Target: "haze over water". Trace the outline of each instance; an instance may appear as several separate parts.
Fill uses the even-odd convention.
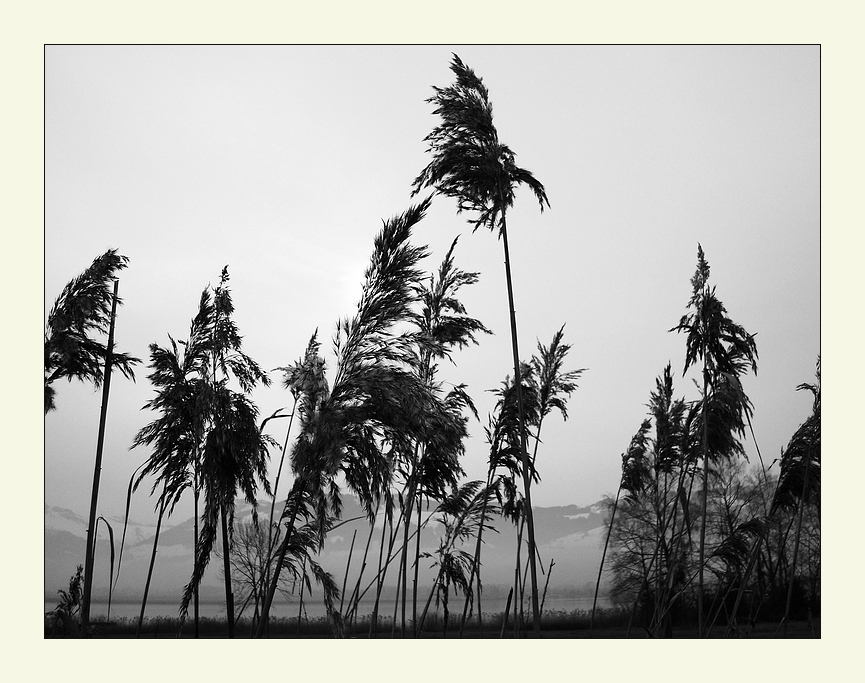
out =
[[[562,598],[547,597],[544,606],[545,613],[554,612],[571,612],[577,610],[591,611],[592,605],[592,597]],[[159,617],[178,618],[178,602],[148,601],[145,612],[145,619]],[[141,602],[111,602],[111,618],[138,619],[140,612]],[[200,602],[200,617],[225,619],[225,607],[224,602]],[[298,603],[273,603],[272,616],[276,618],[296,618],[298,613]],[[484,614],[496,615],[504,612],[506,605],[506,597],[483,598],[482,604]],[[304,602],[304,616],[313,619],[325,617],[325,608],[319,599]],[[91,613],[96,619],[104,618],[108,613],[108,602],[92,602]],[[382,618],[391,618],[393,614],[393,599],[381,601],[378,612]],[[358,607],[358,614],[362,617],[373,614],[374,600],[361,600]],[[461,613],[463,602],[461,597],[451,598],[449,609],[452,614],[456,611]],[[606,609],[612,607],[612,603],[606,598],[598,596],[598,609]],[[45,612],[52,610],[56,606],[56,602],[45,600]],[[430,613],[443,613],[440,606],[437,611],[434,600],[430,607]],[[252,616],[252,608],[250,605],[241,616],[247,618]],[[419,612],[425,603],[427,595],[423,593],[423,600],[419,599]],[[188,616],[192,616],[191,608]]]

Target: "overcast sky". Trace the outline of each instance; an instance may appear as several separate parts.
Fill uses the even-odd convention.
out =
[[[244,350],[268,370],[299,358],[316,327],[333,377],[331,338],[337,319],[353,314],[380,221],[409,208],[411,182],[428,161],[423,138],[438,121],[425,98],[454,80],[448,66],[454,50],[488,85],[500,137],[546,187],[552,208],[542,214],[530,191],[519,192],[508,222],[521,355],[526,359],[564,323],[566,342],[573,345],[565,369],[587,368],[569,403],[569,421],[550,416],[537,460],[542,482],[531,491],[535,505],[590,504],[617,489],[622,452],[641,423],[655,378],[672,362],[677,396],[698,399],[692,371],[683,378],[684,336],[668,332],[685,312],[699,241],[711,267],[711,281],[732,319],[757,335],[758,373],[743,380],[754,407],[753,429],[768,465],[810,411],[811,398],[795,386],[812,380],[820,344],[820,155],[819,48],[809,47],[47,47],[45,69],[45,314],[65,284],[111,246],[131,259],[121,276],[116,348],[144,359],[134,384],[117,375],[112,382],[99,512],[122,515],[128,478],[149,453],[129,447],[136,431],[156,416],[140,408],[154,395],[147,377],[148,345],[186,337],[201,292],[227,263]],[[482,428],[495,400],[489,393],[512,370],[501,242],[489,232],[473,233],[451,199],[437,196],[412,241],[430,246],[426,269],[436,269],[454,236],[461,235],[454,259],[461,269],[480,272],[479,283],[461,292],[468,311],[495,332],[442,368],[444,380],[467,383],[483,420],[472,425],[464,466],[470,478],[484,477],[487,451]],[[45,417],[45,502],[86,514],[90,497],[101,393],[86,385],[57,383],[57,410]],[[253,394],[263,416],[291,403],[273,372],[274,386]],[[141,495],[132,514],[143,519],[154,506]]]

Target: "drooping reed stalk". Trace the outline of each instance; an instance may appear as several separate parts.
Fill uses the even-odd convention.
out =
[[[120,546],[117,567],[117,572],[113,588],[115,589],[119,580],[126,535],[129,517],[129,512],[131,504],[131,496],[133,492],[133,484],[135,477],[139,470],[148,463],[144,462],[136,468],[130,478],[127,490],[127,494],[125,508],[123,529]]]
[[[107,620],[110,621],[110,617],[112,598],[114,587],[114,572],[115,550],[113,529],[109,522],[104,517],[100,515],[97,520],[97,527],[99,521],[102,521],[107,528],[109,534],[110,554],[110,564],[109,587],[107,613]],[[95,547],[94,549],[94,564],[95,562]]]

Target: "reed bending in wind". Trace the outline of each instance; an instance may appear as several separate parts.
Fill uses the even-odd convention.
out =
[[[493,529],[485,523],[485,513],[494,491],[480,481],[471,481],[453,489],[436,508],[436,516],[444,527],[444,534],[440,539],[439,546],[435,553],[424,552],[419,556],[434,559],[431,568],[438,568],[431,591],[416,628],[416,636],[421,633],[433,596],[436,600],[436,605],[442,604],[444,612],[443,619],[443,637],[447,637],[449,617],[449,597],[451,587],[456,592],[463,592],[470,601],[472,596],[469,575],[473,557],[459,547],[467,540],[480,534],[482,528]]]
[[[133,366],[141,361],[135,357],[114,351],[114,326],[117,305],[121,303],[118,294],[118,282],[116,272],[126,267],[128,258],[111,249],[95,259],[89,268],[66,285],[50,310],[46,324],[44,342],[44,414],[55,409],[55,389],[50,384],[63,377],[91,382],[96,388],[103,387],[89,518],[86,537],[83,595],[81,611],[81,628],[84,633],[88,631],[92,588],[96,517],[111,373],[115,365],[127,379],[134,379]],[[94,333],[108,336],[105,344],[91,337]]]
[[[615,522],[615,517],[622,491],[633,497],[637,496],[644,490],[647,469],[646,462],[646,436],[651,425],[650,420],[644,419],[637,433],[632,438],[628,448],[622,455],[622,462],[621,475],[616,495],[611,507],[611,516],[609,521],[594,593],[590,622],[589,637],[592,636],[599,589],[605,560],[610,538]]]
[[[564,325],[554,335],[551,343],[548,347],[537,341],[538,355],[533,355],[529,363],[523,365],[522,379],[523,414],[527,427],[534,427],[535,444],[530,462],[530,481],[538,479],[535,467],[544,419],[555,409],[559,410],[564,420],[568,418],[567,405],[568,398],[577,388],[577,381],[586,369],[564,371],[563,366],[571,345],[563,343]],[[496,407],[497,413],[496,418],[490,418],[490,427],[487,431],[487,439],[491,446],[487,485],[499,489],[500,499],[502,491],[498,483],[494,483],[495,470],[500,466],[506,466],[508,461],[507,454],[511,442],[517,460],[512,459],[511,476],[519,472],[520,450],[520,439],[513,436],[518,434],[518,415],[513,411],[514,405],[515,388],[507,378],[499,393],[500,398]],[[469,584],[477,578],[477,590],[478,618],[482,621],[480,567],[481,539],[479,534],[472,564]],[[508,509],[519,510],[519,537],[521,538],[526,519],[522,504],[516,504],[512,494]],[[470,603],[467,596],[460,623],[461,633],[467,619]]]
[[[410,320],[417,336],[416,350],[419,379],[437,396],[444,395],[444,404],[457,421],[465,408],[477,418],[477,412],[464,384],[455,386],[445,394],[443,386],[436,379],[439,360],[447,359],[454,363],[453,351],[478,343],[476,336],[480,333],[492,334],[479,320],[470,317],[458,296],[461,287],[476,284],[479,273],[464,271],[455,266],[454,252],[459,238],[455,238],[439,267],[418,290],[419,307]],[[421,528],[422,500],[441,502],[447,497],[449,488],[454,490],[463,471],[458,461],[465,451],[461,434],[455,433],[456,439],[436,444],[417,443],[405,467],[403,548],[401,555],[402,618],[401,633],[405,637],[409,532],[413,509],[416,505],[417,529]],[[417,532],[415,540],[414,574],[412,596],[412,623],[418,626],[417,597],[421,534]]]
[[[657,378],[648,405],[651,417],[644,420],[622,457],[622,475],[608,524],[607,535],[596,585],[594,611],[607,547],[613,541],[612,571],[614,575],[613,593],[633,596],[634,610],[641,607],[652,612],[652,624],[648,631],[653,635],[663,627],[665,635],[671,635],[670,609],[683,587],[691,583],[686,580],[691,534],[690,493],[694,476],[694,463],[688,447],[692,430],[686,403],[674,397],[672,370],[668,362],[662,375]]]
[[[108,349],[106,344],[94,338],[94,336],[108,336],[113,298],[111,286],[120,270],[125,269],[129,258],[117,253],[117,249],[110,249],[96,259],[83,273],[66,284],[50,310],[46,323],[44,345],[45,378],[44,403],[45,414],[56,408],[55,400],[56,390],[52,385],[56,380],[64,378],[90,382],[97,389],[102,386],[104,366]],[[134,380],[134,366],[141,360],[111,349],[111,362],[126,378]],[[123,304],[118,297],[116,304]]]
[[[698,630],[702,638],[705,619],[703,610],[706,519],[708,496],[709,461],[710,457],[711,406],[713,402],[722,408],[725,402],[719,389],[724,388],[732,401],[729,412],[737,431],[744,432],[742,416],[750,410],[750,403],[741,388],[740,376],[750,368],[756,375],[757,351],[754,336],[730,319],[723,303],[717,298],[714,287],[708,285],[710,268],[698,243],[697,268],[691,280],[692,294],[688,304],[689,312],[683,315],[678,325],[670,330],[686,333],[686,356],[683,373],[700,358],[703,362],[702,375],[702,409],[700,417],[702,429],[703,487],[702,514],[699,550],[698,585]],[[731,431],[725,428],[723,436],[728,437]]]
[[[780,472],[775,483],[774,493],[768,492],[771,479],[762,471],[763,478],[755,477],[754,494],[756,500],[749,514],[720,545],[713,555],[719,555],[723,563],[733,569],[721,603],[714,616],[715,621],[723,607],[727,621],[725,636],[738,635],[740,610],[746,592],[759,605],[771,604],[773,595],[782,597],[787,590],[782,622],[785,638],[794,587],[804,578],[796,573],[802,529],[806,510],[810,513],[812,524],[816,523],[816,534],[819,540],[820,500],[820,360],[818,355],[816,384],[800,384],[796,389],[810,391],[815,396],[811,415],[796,431],[780,457]],[[811,599],[819,595],[819,543],[818,539],[816,574],[810,566],[808,571]],[[795,526],[792,552],[786,547]],[[754,620],[749,614],[748,627],[753,628]],[[727,598],[731,598],[735,595],[731,610]]]
[[[289,390],[293,398],[293,405],[281,451],[281,455],[271,496],[271,504],[267,528],[267,549],[262,582],[263,587],[262,591],[266,591],[270,578],[274,553],[279,535],[279,524],[274,522],[275,509],[279,486],[291,433],[299,401],[303,398],[308,402],[310,397],[326,393],[328,389],[325,373],[326,365],[324,359],[319,355],[320,343],[317,338],[319,330],[315,330],[309,341],[303,357],[291,365],[275,368],[283,373],[282,386]],[[261,430],[269,419],[286,416],[278,411],[262,423]],[[258,612],[259,603],[256,603],[256,615]]]
[[[222,269],[219,285],[213,290],[213,339],[208,377],[212,388],[209,415],[210,426],[201,453],[201,484],[204,497],[201,531],[197,540],[195,564],[192,578],[184,590],[180,614],[185,615],[195,587],[199,585],[216,541],[217,529],[220,525],[229,637],[233,636],[234,616],[229,555],[233,538],[235,500],[238,490],[242,491],[247,502],[252,506],[253,520],[257,523],[257,480],[262,484],[266,493],[270,493],[267,473],[268,447],[273,441],[261,433],[258,424],[258,409],[247,395],[259,384],[269,386],[270,380],[256,362],[242,351],[242,337],[233,319],[234,308],[228,284],[229,277],[227,266]],[[232,378],[240,388],[239,393],[228,386]]]
[[[341,516],[341,499],[337,477],[343,475],[347,488],[357,494],[366,513],[374,516],[377,503],[390,484],[393,458],[397,452],[407,453],[417,441],[434,444],[466,429],[428,389],[413,370],[416,360],[413,335],[395,329],[410,318],[422,275],[417,263],[427,255],[427,249],[409,244],[412,227],[421,220],[429,205],[428,199],[386,222],[377,236],[356,315],[338,323],[334,341],[336,372],[330,391],[322,389],[297,404],[300,432],[292,446],[290,462],[295,479],[280,520],[286,527],[256,635],[260,638],[266,631],[271,606],[297,517],[311,506],[318,518]]]
[[[210,289],[206,288],[201,295],[197,312],[191,323],[187,340],[176,341],[169,335],[170,347],[162,347],[154,343],[150,345],[151,373],[148,377],[157,394],[143,407],[161,414],[137,433],[130,448],[141,446],[152,447],[151,454],[140,473],[130,483],[129,497],[146,476],[155,476],[150,495],[163,486],[156,504],[159,525],[167,509],[169,517],[185,491],[191,487],[193,495],[193,548],[197,542],[199,531],[200,458],[208,423],[208,412],[211,390],[207,369],[213,346],[213,304]],[[193,596],[194,636],[199,637],[199,610],[198,589],[196,585]],[[146,592],[142,606],[141,622],[146,601]],[[158,537],[154,538],[154,558]]]
[[[262,434],[258,424],[258,410],[247,395],[258,384],[269,385],[270,380],[256,362],[242,351],[242,338],[232,318],[234,308],[228,284],[228,267],[222,269],[219,285],[202,293],[197,314],[190,329],[190,336],[181,353],[176,342],[171,337],[171,350],[151,344],[151,379],[158,393],[145,407],[159,411],[162,415],[137,433],[133,445],[153,445],[154,449],[150,460],[139,476],[136,485],[148,474],[155,474],[154,490],[160,483],[164,488],[159,500],[160,518],[167,504],[173,509],[185,488],[193,487],[198,525],[198,497],[203,492],[204,504],[200,530],[196,529],[196,546],[192,576],[183,593],[180,611],[183,620],[202,578],[221,527],[229,637],[233,637],[234,617],[230,566],[235,500],[240,489],[256,515],[258,480],[269,494],[266,470],[270,438]],[[240,386],[237,392],[229,386],[230,379]]]
[[[531,364],[523,363],[521,367],[521,403],[518,404],[516,387],[510,376],[506,376],[497,390],[490,390],[498,396],[494,414],[489,419],[486,437],[490,446],[487,481],[497,500],[497,509],[489,510],[491,514],[499,513],[514,524],[516,530],[515,575],[513,590],[515,615],[518,601],[522,610],[525,591],[520,572],[521,561],[520,557],[523,541],[521,522],[525,519],[525,497],[519,490],[519,482],[523,479],[523,444],[527,442],[529,428],[539,422],[539,404],[536,384],[533,377],[534,371]],[[474,566],[478,589],[477,596],[479,624],[482,629],[482,592],[480,551],[481,547],[481,534],[477,536]],[[529,476],[535,481],[539,481],[537,472],[530,464]],[[523,420],[520,420],[519,405],[521,405]]]
[[[783,619],[783,634],[786,639],[788,621],[789,621],[804,512],[807,505],[814,505],[819,521],[821,497],[821,439],[820,435],[821,413],[820,357],[818,357],[815,383],[802,383],[796,389],[810,391],[813,396],[812,413],[795,432],[781,458],[779,479],[770,512],[773,515],[780,510],[794,510],[797,514],[796,530]]]
[[[458,212],[469,211],[477,214],[469,220],[475,230],[480,226],[498,232],[503,244],[511,329],[514,372],[520,423],[524,421],[521,392],[519,353],[508,244],[506,213],[513,204],[517,186],[525,184],[533,191],[542,209],[549,204],[544,187],[530,172],[516,165],[514,152],[499,140],[493,117],[488,91],[482,80],[454,54],[450,67],[456,78],[455,84],[445,88],[434,87],[435,95],[427,101],[435,105],[435,112],[442,120],[425,139],[432,159],[413,183],[413,195],[426,187],[433,187],[437,193],[457,199]],[[534,523],[532,518],[527,447],[523,438],[522,454],[532,587],[532,599],[535,637],[540,632],[535,555]]]
[[[534,447],[530,462],[531,476],[528,481],[530,486],[533,480],[539,479],[535,468],[544,420],[555,408],[566,422],[568,418],[567,402],[571,395],[578,387],[577,382],[586,368],[568,371],[563,369],[565,359],[571,348],[570,344],[563,343],[564,325],[555,333],[549,346],[545,346],[538,339],[537,346],[539,355],[533,355],[529,364],[531,369],[529,379],[537,398],[538,408],[537,423],[530,425],[535,427],[534,438]],[[520,520],[520,532],[525,522],[525,516]]]

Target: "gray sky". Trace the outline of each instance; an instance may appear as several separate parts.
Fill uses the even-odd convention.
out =
[[[490,91],[500,137],[546,187],[552,208],[542,214],[529,191],[520,192],[508,219],[521,355],[526,358],[565,322],[565,341],[572,344],[567,369],[588,368],[570,401],[568,422],[554,414],[546,424],[537,464],[543,480],[532,492],[535,505],[589,504],[617,488],[621,453],[643,418],[655,378],[671,360],[679,397],[698,398],[691,372],[683,379],[684,336],[668,332],[685,312],[699,241],[712,268],[711,280],[732,319],[757,335],[758,373],[743,382],[755,408],[753,426],[768,465],[809,412],[811,398],[794,387],[812,379],[820,342],[819,49],[807,47],[55,47],[46,49],[45,79],[45,313],[63,286],[110,246],[131,258],[121,275],[116,347],[148,361],[148,344],[186,337],[202,289],[228,264],[236,312],[246,351],[267,370],[297,360],[316,327],[332,371],[330,341],[336,320],[354,312],[374,236],[384,220],[410,206],[411,181],[428,161],[423,138],[437,121],[426,98],[453,79],[448,64],[453,50],[483,78]],[[495,332],[442,368],[443,379],[467,383],[483,419],[473,425],[464,466],[471,478],[483,477],[487,450],[482,430],[495,399],[486,392],[512,371],[501,243],[490,232],[473,233],[451,199],[438,197],[412,240],[431,247],[426,269],[435,269],[456,234],[458,267],[481,273],[480,281],[461,295],[470,312]],[[45,502],[85,513],[89,502],[101,394],[88,385],[58,383],[57,409],[45,418]],[[153,394],[143,365],[134,384],[116,376],[112,385],[100,500],[102,514],[121,514],[129,477],[148,452],[127,450],[136,431],[155,416],[140,408]],[[276,384],[253,395],[264,416],[291,402]],[[140,496],[133,508],[146,515],[153,504]]]

